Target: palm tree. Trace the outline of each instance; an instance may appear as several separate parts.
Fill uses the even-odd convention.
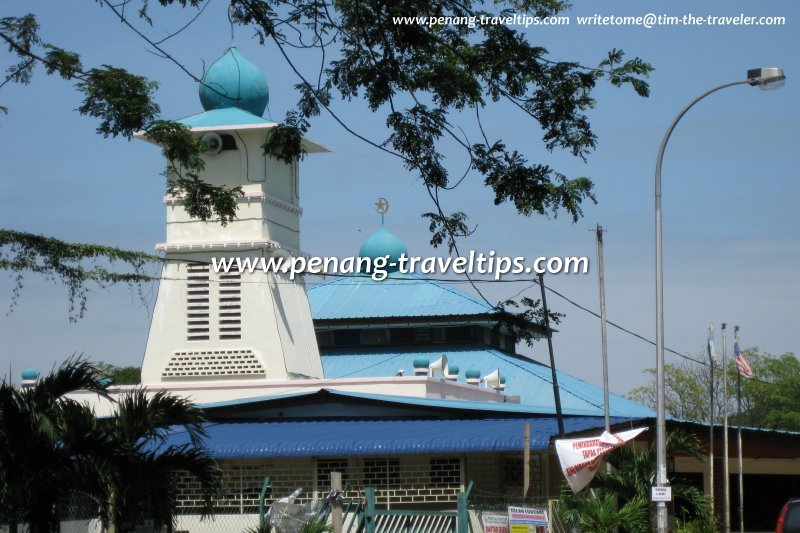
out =
[[[618,510],[616,495],[603,489],[591,489],[588,495],[584,493],[575,494],[565,484],[562,488],[559,504],[559,514],[567,523],[578,526],[580,531],[584,531],[596,533],[612,533],[621,528],[630,533],[643,533],[650,531],[649,520],[649,502],[644,498],[638,496],[625,502]]]
[[[118,397],[115,416],[101,421],[100,425],[114,448],[114,453],[105,459],[102,467],[107,485],[108,504],[105,509],[104,521],[118,533],[125,533],[146,522],[157,528],[166,526],[171,532],[177,508],[176,473],[187,472],[198,480],[203,496],[205,513],[212,510],[212,499],[221,486],[221,470],[203,447],[206,432],[203,425],[206,419],[202,411],[185,399],[163,392],[150,395],[143,388]],[[167,443],[168,435],[178,427],[187,434],[188,443],[178,445]]]
[[[561,516],[572,523],[581,519],[592,520],[594,524],[606,524],[616,521],[616,525],[630,532],[650,530],[650,517],[648,509],[649,492],[655,470],[656,458],[655,444],[644,450],[636,451],[633,446],[624,446],[616,449],[606,456],[606,460],[612,467],[612,472],[598,471],[588,490],[574,496],[566,490],[562,491]],[[692,521],[703,531],[714,531],[715,521],[707,499],[702,491],[676,475],[670,475],[670,482],[676,507],[682,507],[685,520]],[[693,434],[682,430],[675,430],[666,435],[667,456],[688,455],[702,461],[704,457],[699,439]],[[617,497],[621,507],[617,512],[612,501]],[[589,531],[607,531],[588,526]],[[644,514],[638,511],[643,506]]]
[[[96,503],[104,522],[120,532],[130,531],[137,525],[150,521],[156,528],[165,525],[171,530],[176,509],[175,472],[188,471],[199,479],[207,511],[211,509],[211,498],[220,485],[221,475],[215,462],[202,447],[205,434],[203,413],[186,400],[161,392],[148,397],[143,389],[119,397],[116,416],[99,420],[88,407],[67,397],[69,393],[85,389],[109,398],[103,377],[94,365],[80,358],[69,359],[32,387],[19,389],[4,381],[0,384],[0,521],[8,522],[10,533],[16,533],[19,523],[26,523],[31,533],[59,531],[58,505],[76,493],[86,496]],[[188,443],[181,445],[166,445],[169,431],[177,427],[187,431]]]
[[[32,533],[59,530],[58,503],[63,501],[74,491],[91,491],[98,474],[93,458],[103,447],[104,438],[96,430],[93,413],[85,406],[67,398],[67,394],[80,390],[88,390],[106,396],[106,390],[95,367],[81,358],[72,357],[39,381],[36,386],[18,390],[4,380],[0,385],[0,512],[12,533],[16,532],[18,523],[25,522]]]
[[[630,446],[618,448],[609,454],[608,461],[613,467],[612,473],[599,472],[592,486],[602,487],[612,491],[624,500],[639,496],[647,499],[655,470],[656,456],[655,443],[643,451],[637,452]],[[678,475],[672,475],[671,471],[669,478],[676,507],[682,507],[686,519],[697,520],[703,524],[714,524],[714,519],[708,501],[702,491]],[[680,429],[669,432],[666,439],[667,456],[687,455],[702,462],[705,458],[700,442],[695,434]]]

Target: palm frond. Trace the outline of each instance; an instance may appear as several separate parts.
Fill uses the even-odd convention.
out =
[[[165,441],[170,430],[176,426],[183,426],[188,434],[193,446],[199,447],[203,446],[206,431],[202,423],[206,421],[205,415],[187,399],[162,391],[149,395],[145,388],[140,388],[117,397],[117,414],[111,422],[111,431],[115,433],[116,438],[133,446],[147,442],[158,446]]]
[[[41,379],[35,386],[25,390],[23,394],[28,394],[43,407],[67,394],[81,390],[92,391],[108,399],[107,386],[96,366],[80,356],[73,355]]]

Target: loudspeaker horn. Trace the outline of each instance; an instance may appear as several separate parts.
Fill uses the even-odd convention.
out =
[[[220,135],[214,132],[208,132],[201,137],[201,141],[205,142],[208,146],[205,152],[208,155],[213,155],[217,154],[221,152],[223,147],[223,143],[222,139]]]
[[[446,354],[442,354],[442,356],[438,360],[433,363],[429,365],[429,375],[432,376],[437,372],[441,374],[446,378],[448,365]]]
[[[499,368],[485,376],[483,380],[488,388],[490,386],[496,389],[500,389],[500,372]]]
[[[290,270],[292,266],[293,259],[293,255],[290,251],[283,248],[276,248],[271,251],[272,256],[276,261],[280,261],[280,267],[278,271],[283,274],[287,274]],[[278,267],[277,263],[275,267]]]

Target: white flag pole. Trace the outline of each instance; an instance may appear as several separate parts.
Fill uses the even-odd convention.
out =
[[[737,363],[737,438],[738,474],[739,502],[738,506],[739,516],[739,527],[740,533],[744,533],[743,500],[743,472],[742,437],[741,391],[741,372],[738,368]],[[739,334],[739,326],[734,326],[734,334],[736,345],[740,351],[741,348]]]
[[[727,323],[721,323],[722,337],[722,364],[723,386],[723,475],[724,497],[724,533],[730,533],[730,510],[729,463],[728,428],[728,399],[727,376],[727,353],[726,349]]]
[[[712,514],[715,514],[714,497],[714,426],[715,417],[714,416],[715,399],[714,388],[714,371],[716,362],[716,358],[714,344],[714,325],[712,322],[709,327],[708,350],[710,369],[710,384],[709,391],[710,395],[709,414],[709,475],[710,497],[710,503]]]

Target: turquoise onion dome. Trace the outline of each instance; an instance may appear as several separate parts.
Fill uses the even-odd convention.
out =
[[[38,379],[39,375],[38,371],[30,367],[26,367],[22,372],[21,376],[22,380],[29,381],[33,381]]]
[[[202,106],[207,111],[235,107],[249,112],[257,116],[262,116],[269,101],[269,91],[265,77],[258,67],[239,53],[235,46],[231,46],[225,54],[208,68],[199,87],[199,94]]]
[[[400,238],[388,231],[384,225],[382,224],[379,230],[367,239],[362,245],[359,251],[359,257],[364,258],[370,258],[373,262],[380,257],[389,257],[388,263],[395,263],[394,267],[387,263],[385,270],[388,272],[393,272],[398,270],[400,266],[397,262],[402,254],[407,256],[408,251],[406,246]]]

